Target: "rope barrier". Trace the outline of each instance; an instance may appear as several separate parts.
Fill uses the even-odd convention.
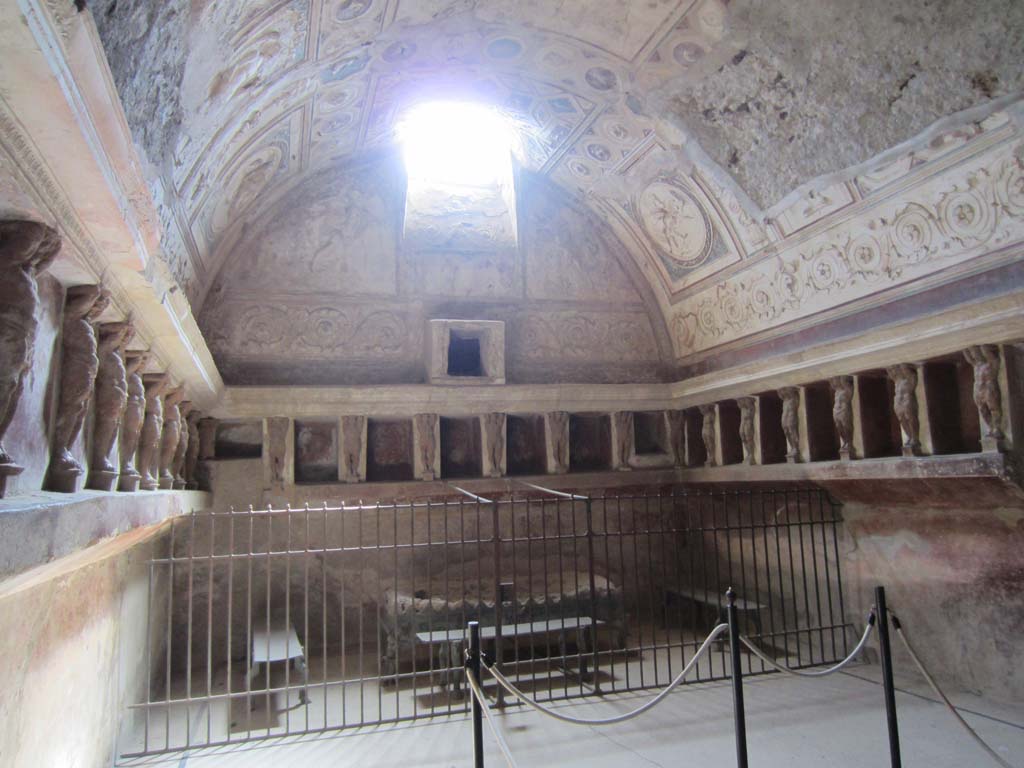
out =
[[[926,668],[912,647],[903,630],[900,622],[896,615],[889,613],[896,633],[900,638],[905,648],[920,672],[932,689],[952,715],[974,740],[996,763],[1004,768],[1013,768],[1013,766],[1005,760],[989,746],[965,720],[941,689]]]
[[[466,675],[470,689],[479,702],[483,713],[498,746],[510,768],[518,768],[517,764],[507,743],[498,728],[488,703],[473,672],[467,668]]]
[[[751,652],[765,663],[777,671],[794,676],[805,677],[823,677],[839,671],[852,661],[863,649],[866,644],[875,625],[875,614],[873,610],[869,615],[866,628],[861,638],[851,653],[845,658],[831,667],[821,670],[801,670],[793,669],[778,663],[769,657],[746,637],[741,635],[740,640]]]
[[[595,719],[578,718],[563,714],[540,704],[520,690],[506,678],[493,662],[485,661],[485,665],[501,686],[524,704],[550,717],[570,724],[594,726],[607,725],[623,722],[634,718],[652,708],[664,700],[667,695],[679,685],[694,667],[701,656],[705,653],[716,638],[728,630],[728,624],[719,624],[712,631],[699,648],[694,656],[670,684],[652,699],[634,710],[614,717]]]

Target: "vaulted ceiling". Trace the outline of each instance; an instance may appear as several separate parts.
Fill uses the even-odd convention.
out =
[[[225,265],[236,263],[260,224],[296,207],[319,184],[324,196],[347,170],[389,155],[396,117],[413,101],[433,94],[476,98],[499,106],[522,131],[522,163],[531,178],[564,191],[569,208],[583,206],[617,244],[612,250],[652,313],[653,337],[673,335],[661,358],[678,358],[687,354],[685,318],[700,312],[679,308],[713,276],[764,253],[815,215],[838,210],[871,192],[859,164],[918,134],[938,119],[1024,89],[1024,4],[1010,0],[971,1],[796,0],[288,0],[207,3],[200,0],[104,0],[90,4],[134,135],[150,167],[151,187],[163,220],[164,254],[198,315]],[[850,168],[801,192],[790,194],[804,183]],[[966,133],[968,139],[988,128],[968,119]]]

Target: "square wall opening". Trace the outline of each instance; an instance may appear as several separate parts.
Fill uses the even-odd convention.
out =
[[[509,414],[506,420],[506,451],[508,475],[537,475],[546,473],[545,421],[543,415],[534,415],[518,416]]]
[[[451,418],[441,417],[440,424],[441,475],[444,478],[473,478],[482,476],[482,450],[480,421],[476,418]]]
[[[321,483],[338,481],[338,421],[297,421],[295,423],[295,479],[297,483]]]
[[[479,377],[485,375],[482,362],[480,340],[478,336],[465,334],[458,331],[452,330],[449,337],[448,361],[447,372],[449,376],[466,376]]]
[[[571,414],[569,424],[570,472],[602,471],[611,470],[611,431],[610,416],[606,414]]]
[[[413,451],[413,428],[411,420],[389,420],[367,419],[367,465],[366,470],[368,482],[400,482],[414,480]]]

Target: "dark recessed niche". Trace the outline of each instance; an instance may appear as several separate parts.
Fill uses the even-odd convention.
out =
[[[660,412],[634,412],[634,451],[636,455],[663,455],[669,452],[667,433],[664,414]]]
[[[780,397],[774,392],[759,394],[759,421],[762,457],[763,464],[785,463],[788,446],[782,424],[782,417],[783,405]]]
[[[743,450],[740,432],[741,414],[738,404],[733,400],[727,400],[719,403],[718,408],[719,432],[723,465],[739,464],[743,462]]]
[[[701,467],[705,465],[707,458],[707,453],[702,436],[703,417],[698,408],[684,409],[684,424],[687,450],[686,461],[686,467]]]
[[[839,460],[839,439],[833,416],[833,394],[828,382],[817,382],[804,387],[807,427],[807,438],[810,462]]]
[[[338,478],[338,426],[336,421],[326,422],[309,422],[295,421],[295,481],[301,483],[336,482]]]
[[[544,474],[546,470],[546,453],[544,417],[539,415],[523,416],[508,415],[506,424],[507,469],[508,475],[527,475]]]
[[[367,419],[367,482],[397,482],[414,480],[413,453],[413,430],[411,420],[383,420]]]
[[[857,377],[857,383],[861,417],[864,458],[889,457],[900,456],[902,451],[902,438],[898,421],[893,409],[894,386],[884,372],[862,374]]]
[[[969,365],[961,361],[938,361],[924,364],[924,381],[933,448],[935,454],[954,454],[980,451],[980,418],[972,397],[973,373]]]
[[[215,441],[215,457],[219,459],[258,458],[262,457],[262,448],[263,436],[262,421],[247,421],[243,422],[221,421],[217,426]]]
[[[475,418],[447,418],[441,417],[440,423],[441,472],[442,478],[465,478],[482,476],[482,456],[480,426],[479,420]]]
[[[463,335],[456,331],[451,330],[449,340],[447,374],[451,376],[472,377],[480,377],[485,375],[482,364],[480,338],[476,336]]]
[[[611,469],[611,436],[610,417],[606,414],[570,414],[570,472],[603,471]]]

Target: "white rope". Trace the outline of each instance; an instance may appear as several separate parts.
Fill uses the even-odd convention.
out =
[[[548,708],[540,704],[513,685],[494,664],[486,667],[502,687],[526,705],[557,720],[571,724],[592,726],[609,725],[629,720],[654,707],[666,698],[669,693],[681,683],[718,636],[728,631],[728,624],[719,624],[712,631],[699,648],[694,656],[670,684],[652,699],[634,710],[620,715],[601,719],[588,719],[572,717]]]
[[[899,636],[912,660],[932,689],[949,711],[974,740],[996,763],[1004,768],[1013,768],[1013,766],[1005,760],[988,745],[966,721],[944,693],[927,670],[905,636],[898,618],[890,613],[896,633]]]
[[[836,664],[828,668],[820,670],[800,670],[781,665],[769,657],[746,637],[741,635],[740,640],[752,653],[775,670],[790,675],[804,677],[823,677],[839,671],[852,661],[863,649],[874,627],[874,613],[870,617],[862,637],[853,650],[848,656]]]
[[[507,744],[502,735],[499,731],[488,703],[472,670],[466,668],[466,676],[473,694],[478,700],[495,740],[507,763],[510,768],[518,768],[517,764]]]

